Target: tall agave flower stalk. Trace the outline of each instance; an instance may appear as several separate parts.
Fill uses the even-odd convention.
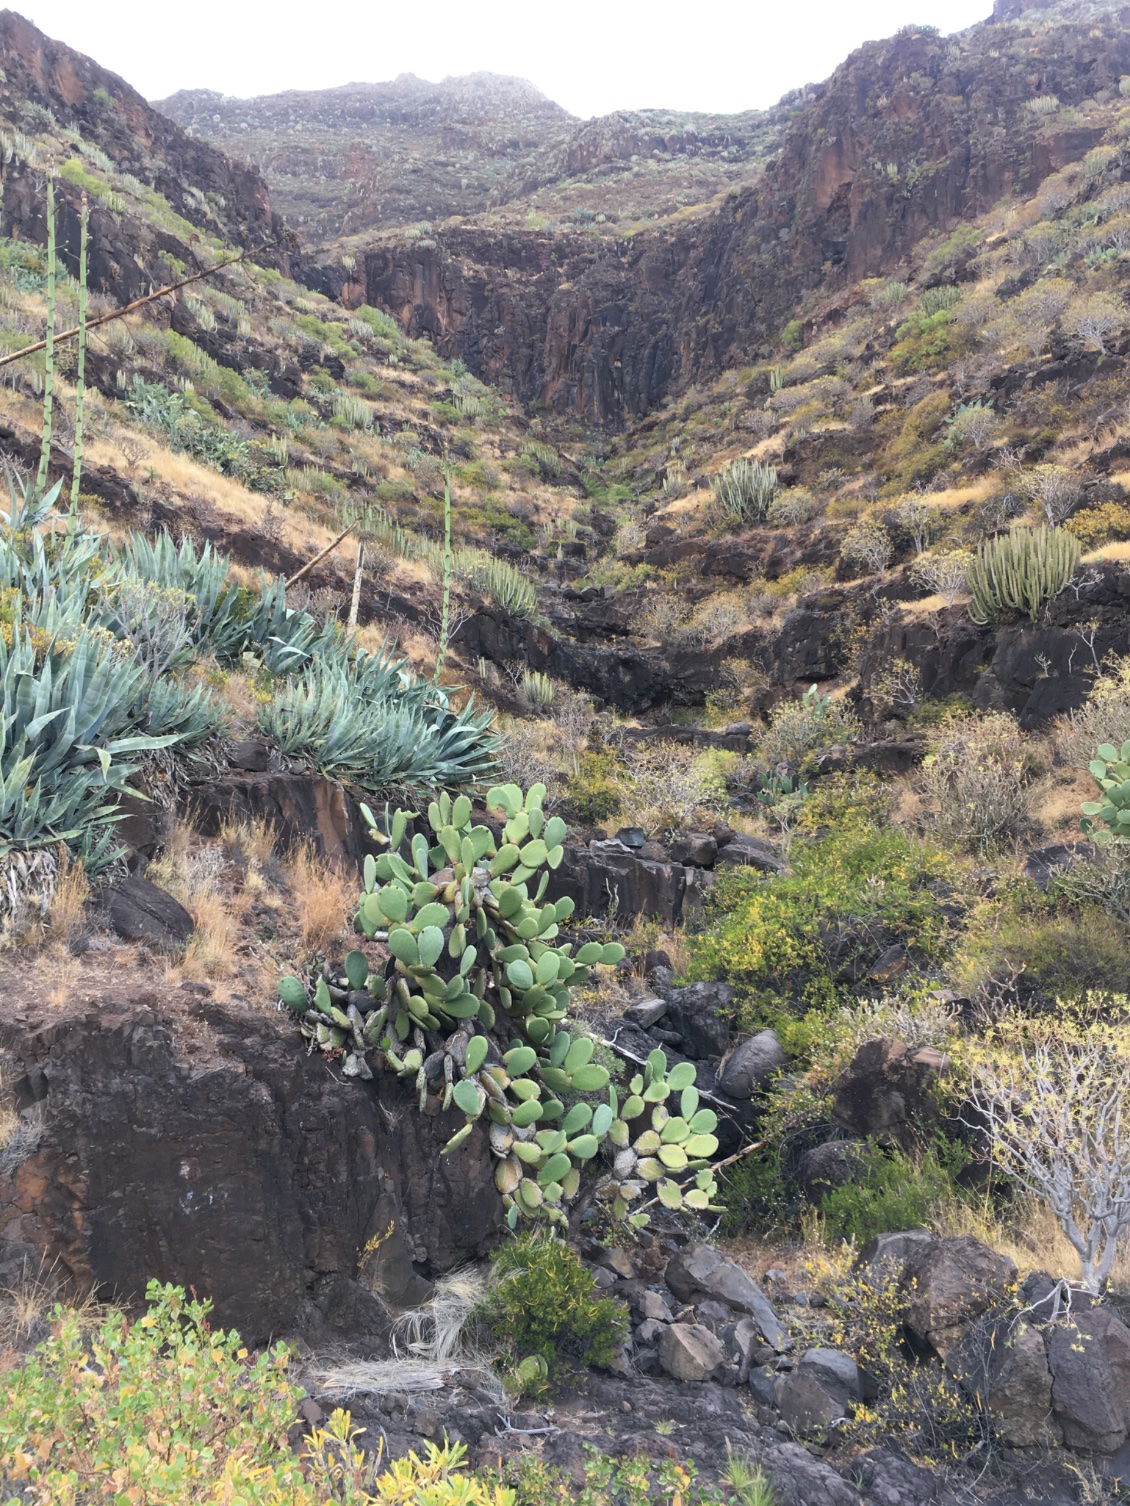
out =
[[[71,512],[73,517],[77,512],[82,466],[87,304],[89,204],[85,190],[81,199],[78,309],[77,377],[76,382],[74,458],[71,491]]]
[[[46,288],[47,316],[45,355],[45,381],[43,407],[43,427],[40,459],[36,481],[36,493],[41,496],[46,486],[50,457],[52,430],[54,373],[54,345],[56,302],[56,255],[54,175],[50,172],[47,179],[47,284]]]
[[[439,684],[448,645],[450,614],[450,593],[453,568],[453,557],[451,543],[451,503],[450,468],[445,470],[444,515],[444,552],[441,620],[436,665],[433,683]]]

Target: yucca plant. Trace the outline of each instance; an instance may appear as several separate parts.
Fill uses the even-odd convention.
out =
[[[1047,527],[1028,528],[1014,527],[1009,534],[982,541],[968,569],[966,584],[972,598],[969,609],[970,616],[975,623],[986,623],[1009,611],[1023,611],[1034,621],[1041,605],[1063,591],[1074,574],[1081,556],[1080,541],[1067,530]]]

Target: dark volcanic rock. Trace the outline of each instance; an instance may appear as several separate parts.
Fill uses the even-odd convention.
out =
[[[1046,1331],[1045,1339],[1052,1380],[1052,1398],[1056,1418],[1062,1427],[1064,1442],[1070,1447],[1113,1453],[1125,1443],[1130,1429],[1130,1330],[1108,1309],[1096,1308],[1084,1314],[1061,1320]]]
[[[190,1031],[181,1015],[127,1002],[35,1025],[6,1024],[0,1038],[12,1061],[17,1092],[24,1081],[43,1102],[45,1129],[37,1150],[0,1181],[0,1286],[18,1278],[21,1266],[52,1268],[81,1290],[100,1289],[135,1303],[150,1278],[191,1286],[214,1299],[217,1323],[237,1326],[250,1343],[289,1333],[319,1340],[384,1333],[388,1321],[374,1293],[414,1300],[424,1291],[419,1275],[442,1272],[493,1247],[501,1230],[501,1214],[485,1132],[477,1130],[458,1152],[442,1159],[438,1153],[461,1119],[458,1113],[416,1112],[412,1094],[388,1077],[373,1084],[342,1081],[323,1059],[310,1057],[287,1015],[196,1003]],[[370,1240],[379,1240],[375,1254],[364,1257]]]
[[[749,1098],[787,1065],[788,1059],[774,1030],[765,1030],[739,1043],[721,1069],[718,1081],[719,1090],[735,1099]]]
[[[863,1043],[836,1084],[833,1099],[833,1117],[838,1125],[859,1138],[878,1137],[902,1144],[907,1142],[915,1125],[927,1122],[935,1113],[929,1090],[946,1064],[942,1054],[930,1048],[908,1049],[904,1043],[893,1038],[879,1038]]]
[[[725,1050],[729,1037],[729,1022],[733,1012],[734,991],[728,984],[700,982],[687,987],[670,990],[668,997],[668,1010],[663,1022],[665,1027],[677,1036],[686,1055],[693,1059],[702,1060],[720,1057]]]
[[[111,926],[118,935],[127,940],[148,942],[171,950],[180,947],[192,934],[194,927],[192,916],[171,894],[143,877],[131,875],[114,886],[105,896],[105,906]]]
[[[254,773],[233,771],[195,789],[192,804],[198,828],[207,835],[217,835],[225,820],[263,820],[274,828],[283,847],[311,842],[322,857],[342,867],[357,868],[370,845],[357,801],[336,781],[314,773]],[[244,750],[260,748],[259,744],[239,744]]]

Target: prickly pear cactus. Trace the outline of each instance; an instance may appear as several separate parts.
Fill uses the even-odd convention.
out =
[[[573,913],[572,900],[544,901],[550,872],[561,864],[565,823],[541,810],[546,788],[505,785],[490,790],[487,799],[507,817],[498,845],[488,827],[471,825],[471,801],[443,794],[427,808],[431,838],[418,832],[405,847],[410,813],[398,809],[389,819],[387,839],[368,807],[361,807],[375,840],[387,841],[388,851],[367,861],[354,928],[369,940],[386,942],[390,958],[380,973],[371,972],[363,952],[351,951],[339,973],[323,967],[309,983],[294,977],[281,979],[278,997],[299,1015],[311,1048],[342,1056],[344,1074],[370,1080],[375,1065],[414,1082],[422,1109],[433,1091],[464,1114],[465,1122],[443,1149],[454,1152],[481,1118],[489,1120],[496,1181],[512,1228],[524,1217],[564,1222],[585,1170],[599,1166],[595,1195],[619,1218],[642,1224],[653,1201],[669,1208],[706,1209],[717,1189],[708,1163],[718,1147],[715,1115],[700,1107],[692,1067],[683,1063],[668,1072],[665,1053],[654,1051],[622,1106],[605,1067],[593,1061],[593,1039],[565,1027],[570,987],[585,982],[592,966],[618,963],[625,951],[618,943],[574,945],[559,938],[559,925]],[[581,1096],[606,1094],[603,1102]]]
[[[1126,741],[1120,749],[1109,743],[1100,746],[1088,768],[1103,792],[1098,800],[1084,803],[1081,808],[1084,816],[1082,828],[1096,843],[1103,845],[1130,840],[1130,741]],[[1095,821],[1103,823],[1102,827],[1095,827]]]

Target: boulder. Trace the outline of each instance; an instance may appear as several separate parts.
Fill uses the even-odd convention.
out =
[[[776,1407],[776,1387],[778,1378],[775,1371],[766,1365],[749,1369],[748,1385],[756,1401],[766,1407]]]
[[[800,1156],[797,1166],[797,1177],[802,1194],[809,1203],[817,1204],[830,1192],[854,1180],[860,1172],[862,1162],[859,1143],[851,1140],[836,1140],[812,1147]]]
[[[847,1417],[849,1408],[839,1389],[827,1384],[821,1374],[798,1369],[778,1379],[776,1386],[775,1403],[782,1419],[794,1433],[802,1435],[815,1432],[824,1433]]]
[[[651,1290],[645,1290],[636,1297],[634,1304],[643,1319],[666,1323],[670,1323],[674,1318],[667,1303],[661,1294]]]
[[[1016,1277],[1016,1268],[1011,1259],[995,1252],[971,1235],[935,1240],[915,1263],[904,1319],[908,1332],[921,1341],[929,1344],[944,1360],[970,1324],[1003,1301]]]
[[[1093,858],[1096,849],[1088,842],[1047,845],[1030,851],[1025,861],[1024,874],[1031,879],[1042,892],[1048,892],[1056,878],[1076,864]]]
[[[863,1381],[857,1363],[851,1356],[841,1351],[825,1347],[817,1347],[804,1352],[798,1363],[797,1371],[815,1376],[827,1390],[833,1393],[841,1393],[845,1404],[862,1401],[864,1397]]]
[[[702,1382],[708,1380],[725,1359],[725,1350],[720,1340],[708,1329],[699,1325],[679,1323],[665,1326],[658,1338],[658,1353],[663,1370],[674,1379],[685,1382]]]
[[[725,983],[699,982],[687,987],[669,990],[668,1011],[664,1021],[665,1028],[675,1036],[687,1057],[698,1060],[718,1058],[724,1053],[729,1040],[729,1021],[733,1013],[734,990]]]
[[[250,740],[243,740],[231,743],[228,750],[229,763],[235,768],[244,772],[263,773],[269,769],[271,761],[271,749],[266,743]]]
[[[716,866],[750,866],[770,875],[778,875],[787,871],[787,865],[768,844],[743,833],[734,833],[724,846],[719,848],[716,859]]]
[[[737,1099],[747,1099],[764,1086],[774,1074],[782,1070],[787,1064],[788,1059],[774,1030],[767,1029],[739,1043],[720,1069],[717,1088],[728,1096]]]
[[[318,774],[277,772],[229,772],[194,789],[192,805],[198,829],[206,835],[217,835],[227,820],[264,821],[276,830],[281,848],[309,841],[322,858],[342,868],[355,869],[371,846],[357,800],[337,782]]]
[[[924,1229],[879,1234],[864,1246],[855,1263],[855,1268],[874,1283],[892,1278],[903,1286],[936,1242],[935,1236]]]
[[[1099,1306],[1083,1314],[1062,1319],[1047,1328],[1044,1336],[1052,1383],[1052,1406],[1067,1446],[1106,1454],[1116,1452],[1127,1440],[1130,1429],[1130,1331],[1111,1310]]]
[[[916,1127],[932,1120],[936,1110],[929,1090],[947,1064],[944,1054],[926,1046],[911,1050],[902,1041],[887,1037],[864,1042],[840,1077],[834,1089],[832,1116],[837,1125],[859,1139],[873,1138],[909,1148]]]
[[[986,1326],[977,1324],[950,1353],[947,1363],[969,1395],[980,1398],[991,1419],[996,1439],[1010,1447],[1046,1446],[1060,1440],[1060,1428],[1052,1415],[1052,1378],[1042,1332],[1021,1317]]]
[[[650,998],[635,1002],[624,1011],[624,1018],[634,1024],[646,1029],[656,1024],[667,1014],[669,1006],[665,1000],[657,998]]]
[[[664,925],[674,925],[682,916],[689,872],[682,865],[645,859],[616,840],[591,842],[588,846],[572,843],[565,846],[561,866],[550,875],[547,897],[552,900],[567,896],[573,899],[579,913],[587,915],[608,915],[611,897],[615,898],[614,920],[630,921],[637,916],[657,917]]]
[[[665,1272],[665,1283],[681,1302],[697,1302],[709,1296],[753,1317],[766,1341],[780,1354],[792,1348],[792,1341],[785,1332],[771,1305],[744,1270],[727,1260],[713,1247],[697,1244],[688,1246],[670,1259]]]
[[[718,843],[712,835],[700,832],[683,833],[671,843],[671,859],[686,866],[709,869],[713,867],[718,854]]]
[[[194,923],[191,915],[171,894],[143,877],[133,874],[114,885],[104,898],[110,924],[116,934],[128,941],[143,942],[170,950],[179,949],[193,933]]]

